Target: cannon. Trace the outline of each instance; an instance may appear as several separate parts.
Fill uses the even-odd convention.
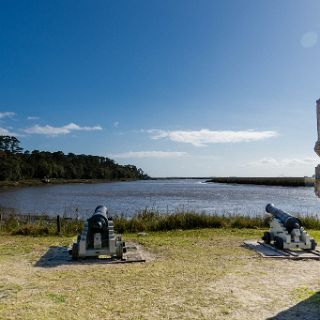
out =
[[[264,233],[262,239],[265,243],[269,244],[273,242],[274,246],[279,249],[296,249],[311,250],[315,250],[317,244],[313,238],[305,231],[300,220],[292,215],[275,207],[273,204],[268,204],[266,207],[266,212],[270,213],[272,217],[270,224],[270,230]]]
[[[113,218],[108,216],[108,210],[106,206],[100,205],[95,210],[91,217],[85,222],[82,232],[78,235],[77,240],[72,246],[71,252],[72,258],[76,260],[80,258],[93,257],[98,257],[101,255],[106,255],[118,259],[122,259],[123,255],[126,251],[125,242],[122,241],[121,236],[114,233]]]

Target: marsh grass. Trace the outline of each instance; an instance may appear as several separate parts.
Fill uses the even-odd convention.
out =
[[[297,217],[301,220],[302,224],[306,230],[307,229],[320,230],[320,218],[316,216],[308,215],[304,216],[299,216]]]
[[[20,215],[11,213],[7,216],[1,216],[0,227],[0,231],[6,233],[10,233],[14,235],[38,236],[49,235],[53,235],[57,234],[57,223],[56,218],[45,215],[34,216],[28,215]],[[82,229],[83,225],[83,221],[77,219],[73,219],[61,217],[60,222],[60,234],[67,235],[74,235],[78,233]]]
[[[223,215],[202,213],[198,213],[194,211],[180,211],[170,214],[162,214],[156,211],[144,209],[133,216],[129,218],[121,215],[113,217],[115,229],[117,233],[127,233],[159,231],[184,230],[196,229],[213,228],[217,229],[221,228],[232,229],[264,229],[269,227],[270,216],[228,215]],[[35,236],[52,235],[57,234],[57,223],[55,218],[44,215],[33,217],[29,215],[22,216],[11,214],[1,220],[0,230],[15,235],[28,235]],[[83,226],[83,221],[77,219],[63,218],[62,216],[60,234],[65,235],[75,235],[80,232]],[[308,215],[299,217],[304,227],[308,230],[320,230],[320,219],[316,216]]]
[[[179,212],[164,215],[153,211],[144,210],[130,218],[126,218],[122,216],[118,216],[114,218],[114,222],[116,230],[121,233],[131,232],[154,231],[161,231],[197,229],[208,228],[249,228],[253,229],[264,228],[268,225],[267,219],[264,217],[254,216],[254,217],[242,215],[221,215],[213,214],[211,215],[203,213],[200,214],[196,212]]]
[[[258,185],[279,186],[306,187],[304,186],[310,187],[314,186],[314,179],[306,177],[217,177],[207,180],[207,182],[221,183],[236,184],[247,184]]]

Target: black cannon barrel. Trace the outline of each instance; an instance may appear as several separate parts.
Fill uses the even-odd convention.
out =
[[[301,226],[301,223],[299,219],[284,211],[275,207],[274,204],[268,204],[266,207],[266,212],[267,212],[271,214],[276,218],[280,220],[289,233],[291,233],[292,230],[298,228],[298,230]]]
[[[92,216],[88,219],[89,227],[91,229],[95,232],[101,231],[102,230],[107,229],[108,225],[108,218],[107,214],[108,210],[106,206],[100,205],[95,210]]]
[[[100,234],[101,238],[102,247],[107,247],[109,244],[109,227],[108,210],[106,206],[100,205],[95,210],[91,217],[87,219],[88,225],[87,244],[88,248],[94,248],[95,238],[95,234]]]
[[[105,217],[107,220],[108,216],[107,215],[108,211],[107,207],[103,205],[98,205],[100,206],[97,206],[93,214],[94,215],[101,215]]]

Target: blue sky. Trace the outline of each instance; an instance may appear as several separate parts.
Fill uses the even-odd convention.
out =
[[[316,0],[244,0],[106,1],[28,1],[0,1],[0,134],[17,134],[24,148],[100,155],[114,158],[117,162],[134,164],[153,176],[290,176],[312,175],[317,161],[313,148],[316,138],[315,102],[320,96],[320,18],[320,2]]]

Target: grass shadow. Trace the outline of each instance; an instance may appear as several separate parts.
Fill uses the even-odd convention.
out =
[[[320,290],[313,295],[307,299],[302,301],[294,306],[286,310],[279,313],[273,317],[266,319],[269,320],[319,320],[320,318]]]

